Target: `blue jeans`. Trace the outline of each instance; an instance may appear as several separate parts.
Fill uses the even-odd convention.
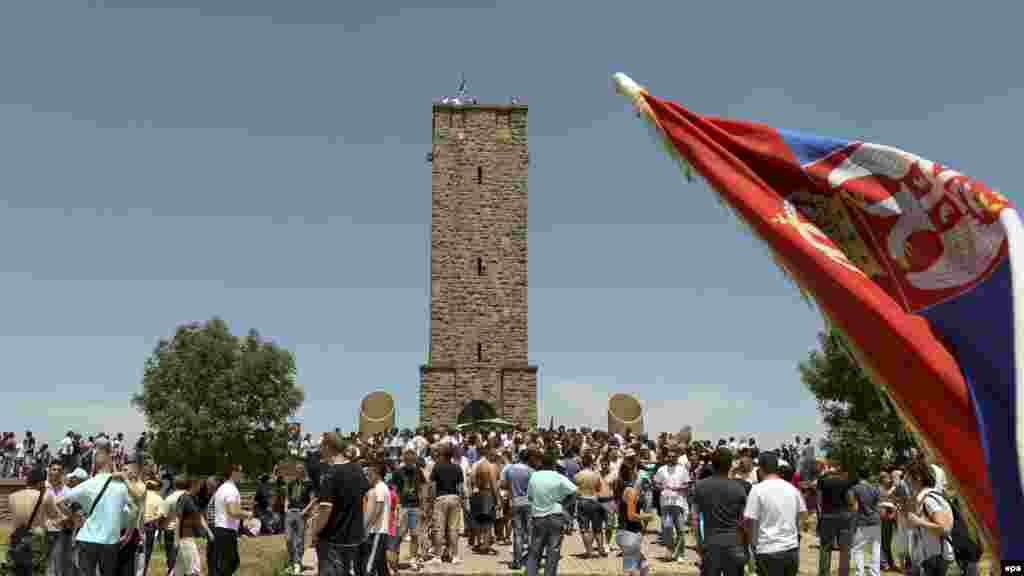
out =
[[[832,557],[832,548],[836,543],[840,547],[839,564],[840,574],[848,574],[850,563],[850,549],[853,540],[854,524],[854,517],[849,514],[823,514],[819,516],[817,528],[819,540],[819,561],[818,576],[827,576],[831,575]]]
[[[564,517],[561,513],[547,516],[532,518],[532,528],[527,565],[527,576],[538,576],[538,570],[539,558],[543,549],[546,555],[544,576],[556,576],[560,559],[560,552],[563,539]]]
[[[623,572],[640,571],[644,565],[642,550],[642,536],[640,533],[623,530],[619,530],[616,535],[616,542],[622,551],[623,563]]]
[[[685,535],[686,523],[688,519],[688,512],[684,507],[674,505],[666,506],[662,505],[661,509],[662,531],[662,537],[664,545],[668,548],[670,557],[674,559],[684,557],[686,549],[685,546]]]
[[[301,564],[304,550],[305,521],[301,510],[287,510],[285,517],[285,528],[289,565]]]
[[[81,573],[88,576],[98,574],[102,576],[116,576],[118,572],[118,554],[119,544],[110,545],[79,542],[79,565]]]
[[[531,508],[529,504],[524,506],[513,506],[511,510],[511,519],[513,527],[513,557],[512,566],[517,567],[521,566],[523,562],[523,555],[528,549],[532,525]]]
[[[73,576],[75,573],[72,562],[71,548],[72,544],[72,537],[71,532],[57,531],[55,532],[47,532],[47,572],[48,576]]]

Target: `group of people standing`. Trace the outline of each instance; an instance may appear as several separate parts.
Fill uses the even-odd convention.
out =
[[[92,455],[97,442],[109,444],[115,469],[120,470],[129,458],[129,452],[123,432],[112,436],[102,433],[87,437],[70,430],[52,449],[48,443],[37,444],[37,440],[31,430],[27,430],[19,440],[14,432],[6,432],[0,435],[0,478],[27,479],[30,472],[34,469],[47,469],[51,463],[59,463],[67,474],[80,467],[88,471],[92,469]],[[135,446],[135,453],[140,454],[145,451],[146,435],[144,431]]]
[[[252,515],[243,509],[237,485],[242,469],[233,465],[225,474],[225,481],[212,492],[199,477],[178,477],[175,482],[175,490],[164,499],[160,494],[160,484],[141,458],[129,457],[120,470],[116,469],[113,443],[98,437],[93,448],[93,475],[78,467],[66,475],[62,463],[51,462],[49,468],[34,467],[29,473],[26,488],[13,493],[8,500],[14,528],[9,547],[9,558],[18,576],[32,574],[33,530],[46,532],[47,574],[54,576],[147,576],[158,534],[162,533],[168,568],[178,576],[193,576],[200,573],[200,560],[195,538],[207,538],[207,562],[212,576],[233,575],[239,567],[238,536],[241,521]],[[205,491],[208,495],[208,508],[202,506]]]
[[[815,458],[807,441],[764,452],[752,441],[692,442],[690,430],[657,438],[583,430],[461,434],[446,428],[365,439],[336,432],[323,435],[259,482],[253,514],[243,510],[238,489],[242,468],[231,465],[217,482],[179,474],[163,496],[152,470],[129,457],[122,470],[115,466],[115,444],[99,437],[92,447],[94,473],[78,468],[67,474],[63,463],[54,462],[45,473],[36,467],[26,488],[9,499],[16,527],[42,526],[46,531],[50,574],[146,575],[152,551],[162,537],[170,571],[181,576],[200,573],[200,540],[204,539],[210,575],[231,576],[239,567],[238,537],[258,519],[264,531],[286,533],[290,572],[301,573],[305,548],[314,546],[321,575],[389,576],[396,571],[408,536],[408,567],[414,570],[446,563],[460,564],[460,537],[466,537],[472,554],[496,556],[495,543],[512,546],[511,569],[526,569],[528,576],[556,576],[564,538],[578,532],[588,558],[620,554],[624,573],[646,574],[651,557],[643,536],[656,524],[664,562],[687,562],[687,532],[691,533],[698,554],[691,556],[703,576],[741,576],[750,568],[759,576],[794,576],[798,571],[800,546],[814,512],[819,546],[818,576],[830,576],[834,547],[839,549],[839,576],[856,569],[857,576],[878,576],[883,570],[911,570],[923,576],[943,576],[950,562],[958,561],[966,576],[975,576],[980,550],[965,531],[954,499],[945,493],[942,469],[916,458],[904,467],[883,469],[877,484],[866,469],[853,474]],[[11,549],[21,575],[25,573],[25,530],[16,530]]]

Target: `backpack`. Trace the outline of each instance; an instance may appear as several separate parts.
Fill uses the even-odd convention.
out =
[[[953,526],[945,538],[953,548],[957,562],[975,563],[979,561],[982,555],[982,550],[980,545],[971,535],[967,524],[962,517],[958,500],[953,498],[943,497],[950,506],[953,519]],[[935,496],[940,493],[936,491],[930,491],[927,496]]]

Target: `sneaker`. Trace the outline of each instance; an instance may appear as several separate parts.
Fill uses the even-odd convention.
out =
[[[680,564],[685,563],[685,558],[681,557],[679,557],[675,559],[675,562],[680,563]]]
[[[438,566],[442,564],[442,561],[440,557],[434,557],[424,563],[425,566]]]
[[[456,565],[458,565],[462,563],[462,562],[461,558],[457,557],[453,557],[451,561],[451,564]]]

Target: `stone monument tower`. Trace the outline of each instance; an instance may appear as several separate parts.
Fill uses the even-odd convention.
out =
[[[432,165],[431,283],[430,348],[427,364],[421,366],[420,424],[438,427],[474,417],[499,417],[528,427],[536,424],[537,367],[528,364],[527,252],[527,181],[529,160],[527,142],[527,107],[512,100],[511,104],[481,104],[466,96],[464,80],[457,96],[434,102],[432,113],[433,146],[428,158]]]

